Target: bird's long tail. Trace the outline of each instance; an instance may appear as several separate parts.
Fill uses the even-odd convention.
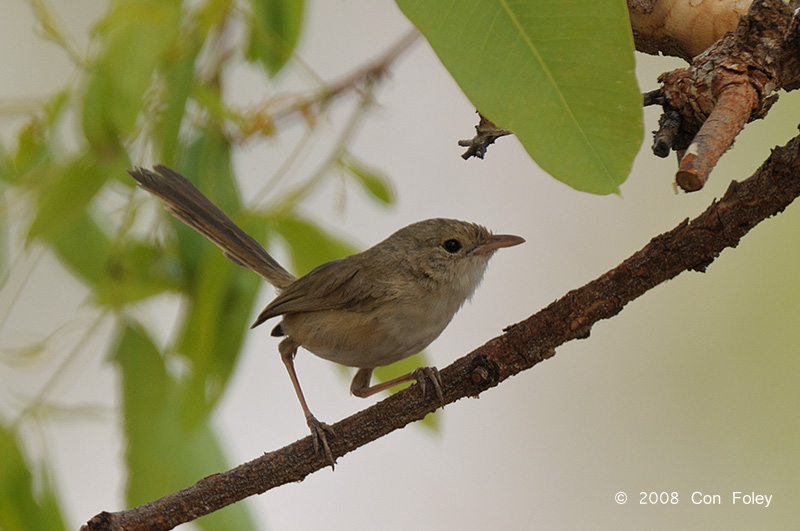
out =
[[[168,205],[166,210],[217,245],[230,260],[257,273],[278,289],[283,289],[294,281],[295,277],[281,266],[257,241],[247,234],[205,196],[188,180],[176,172],[162,165],[156,165],[153,171],[141,168],[128,171],[146,191],[160,198]]]

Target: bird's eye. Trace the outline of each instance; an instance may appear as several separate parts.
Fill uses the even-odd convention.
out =
[[[449,239],[442,244],[443,248],[449,253],[454,254],[458,252],[462,247],[461,243],[455,239]]]

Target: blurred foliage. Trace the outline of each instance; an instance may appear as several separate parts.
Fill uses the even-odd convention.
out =
[[[58,531],[66,528],[60,513],[55,492],[46,476],[35,482],[16,434],[0,425],[0,496],[0,529],[8,530],[37,529]],[[39,489],[33,488],[38,483]]]
[[[121,324],[121,334],[112,359],[120,367],[124,408],[123,424],[127,440],[125,458],[128,472],[126,493],[128,503],[133,507],[184,488],[207,476],[228,468],[224,454],[207,414],[197,418],[190,426],[175,420],[184,417],[185,396],[191,393],[193,382],[178,382],[167,370],[164,356],[142,328],[136,323]],[[243,507],[233,511],[219,511],[208,515],[197,521],[199,526],[210,529],[258,529]]]
[[[304,4],[295,0],[208,1],[184,3],[179,0],[110,0],[106,13],[94,27],[87,51],[76,49],[45,2],[31,3],[44,37],[62,47],[78,72],[20,127],[13,145],[0,145],[0,185],[28,201],[21,238],[25,246],[48,248],[86,289],[99,315],[114,315],[114,336],[106,357],[118,368],[125,442],[126,505],[140,504],[189,485],[206,475],[229,468],[220,438],[209,421],[237,363],[262,280],[251,272],[235,266],[204,238],[163,212],[158,227],[166,238],[133,229],[143,202],[125,170],[150,158],[169,165],[186,176],[257,239],[268,243],[278,237],[286,244],[294,271],[301,274],[324,262],[357,250],[297,213],[298,204],[342,167],[338,162],[353,134],[341,140],[330,160],[302,188],[302,193],[279,195],[264,205],[244,206],[231,166],[232,152],[243,139],[270,139],[275,125],[265,111],[278,105],[233,110],[225,93],[225,66],[248,59],[261,67],[266,82],[288,65],[301,34]],[[47,480],[47,463],[35,465],[21,447],[20,430],[38,404],[28,404],[9,429],[0,427],[0,526],[3,530],[64,528],[56,494]],[[135,317],[136,304],[162,294],[180,294],[187,302],[178,320],[173,341],[162,347],[152,339],[153,333]],[[369,195],[385,206],[394,200],[386,178],[350,156],[346,167]],[[242,503],[199,520],[196,525],[208,529],[255,529],[255,525]],[[304,117],[326,112],[325,87],[319,87],[320,100],[315,108],[314,96],[302,95]],[[360,102],[370,102],[374,78],[350,91]],[[78,118],[78,139],[67,138],[64,125],[70,116]],[[365,116],[366,103],[357,105],[350,129],[354,130]],[[102,208],[109,196],[123,204],[119,209]],[[2,203],[2,226],[11,227],[8,208]],[[283,118],[299,109],[279,109]],[[32,399],[42,401],[46,390]],[[4,270],[14,264],[3,259]],[[314,120],[300,120],[312,128]],[[241,33],[230,39],[234,27]]]
[[[271,76],[275,75],[284,67],[291,56],[299,38],[302,23],[305,0],[250,0],[253,18],[247,57],[251,60],[258,60],[262,62]]]

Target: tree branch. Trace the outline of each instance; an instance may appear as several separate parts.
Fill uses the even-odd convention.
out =
[[[796,137],[785,146],[776,149],[754,175],[741,183],[733,181],[722,199],[711,204],[707,210],[693,220],[685,220],[672,230],[653,238],[647,245],[616,267],[583,287],[572,291],[542,310],[440,371],[444,402],[450,404],[462,398],[476,396],[506,379],[553,356],[557,347],[570,340],[587,338],[595,322],[615,316],[628,303],[665,281],[687,270],[703,272],[725,248],[734,247],[747,232],[761,221],[784,210],[800,193],[800,137]],[[310,436],[223,473],[208,476],[191,487],[138,507],[114,513],[104,512],[93,517],[81,530],[156,530],[169,529],[251,496],[290,482],[300,481],[310,474],[327,466],[326,457],[315,454]],[[339,457],[427,415],[441,405],[437,397],[425,397],[415,385],[333,425],[336,435],[329,442],[333,456]]]
[[[663,54],[682,58],[689,62],[717,41],[727,32],[735,29],[740,17],[746,13],[752,0],[717,0],[710,2],[679,0],[627,0],[629,15],[635,47],[640,52],[655,55]]]
[[[252,136],[257,135],[272,136],[278,123],[291,118],[301,117],[310,122],[314,122],[317,113],[335,100],[350,92],[364,91],[371,85],[384,78],[395,61],[421,37],[420,33],[415,29],[408,32],[389,48],[367,64],[324,86],[310,95],[279,96],[271,99],[253,108],[249,108],[236,114],[240,129],[238,141],[242,142]]]
[[[661,98],[650,97],[650,101],[660,101],[668,118],[656,133],[653,149],[658,156],[664,156],[668,147],[678,152],[682,159],[676,177],[676,183],[687,192],[699,190],[706,182],[711,171],[721,157],[732,145],[735,139],[746,123],[765,116],[777,97],[775,93],[778,89],[792,90],[800,86],[800,72],[798,54],[800,42],[796,12],[797,1],[787,4],[780,0],[754,0],[747,13],[740,19],[735,31],[727,34],[704,52],[694,58],[690,67],[664,73],[659,77]],[[667,138],[672,140],[671,146],[664,145]],[[675,117],[681,121],[675,128]]]
[[[729,148],[750,118],[752,110],[761,106],[756,89],[737,75],[723,75],[715,81],[724,86],[719,91],[714,109],[695,136],[680,161],[679,168],[676,174],[676,182],[684,191],[695,191],[701,189],[706,183],[711,171],[722,156]]]

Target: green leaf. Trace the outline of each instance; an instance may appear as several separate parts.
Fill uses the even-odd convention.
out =
[[[195,85],[195,62],[203,43],[202,36],[193,31],[183,36],[179,41],[176,49],[165,58],[165,62],[161,67],[165,80],[165,86],[166,94],[164,100],[165,108],[159,117],[158,126],[154,132],[158,137],[162,164],[169,166],[174,165],[179,142],[179,134],[185,111],[187,101]]]
[[[86,213],[90,201],[105,183],[110,174],[105,171],[108,167],[93,160],[88,156],[81,156],[61,167],[54,166],[44,176],[43,182],[38,183],[39,192],[37,213],[29,229],[27,237],[28,241],[38,238],[47,238],[57,231],[61,231],[75,220]]]
[[[577,189],[598,194],[616,193],[628,174],[642,139],[642,117],[641,98],[635,78],[633,46],[625,2],[618,0],[539,0],[535,1],[485,0],[396,0],[399,7],[426,37],[444,65],[477,109],[495,124],[512,130],[536,163],[557,179]]]
[[[77,277],[91,287],[96,303],[114,308],[121,308],[124,304],[141,300],[166,291],[179,289],[183,279],[183,270],[176,256],[152,244],[136,241],[114,242],[93,218],[85,213],[80,217],[65,224],[47,236],[47,240],[63,265]]]
[[[46,530],[58,531],[66,528],[56,500],[55,494],[49,481],[35,481],[30,467],[26,461],[16,435],[0,424],[0,529],[7,531]]]
[[[9,236],[8,231],[5,229],[10,226],[7,199],[8,196],[2,192],[2,187],[0,187],[0,227],[3,227],[0,230],[0,277],[7,278],[10,259],[9,257],[10,253]],[[2,153],[0,153],[0,173],[2,170],[3,162]],[[0,144],[0,152],[2,152],[2,147]]]
[[[46,126],[39,120],[34,118],[21,128],[18,134],[17,150],[13,158],[13,170],[17,177],[28,172],[48,158],[50,155],[47,143],[47,136],[48,132]]]
[[[180,257],[189,272],[187,290],[189,301],[186,316],[182,323],[177,350],[191,362],[191,376],[185,385],[181,408],[183,421],[189,426],[204,419],[212,409],[224,390],[239,354],[245,333],[249,330],[249,320],[261,282],[259,275],[236,265],[225,257],[215,245],[179,221],[174,221]],[[182,162],[177,170],[195,183],[200,190],[229,215],[236,219],[239,213],[239,198],[231,170],[229,145],[222,133],[211,126],[178,158]],[[248,221],[241,226],[257,239],[263,237],[263,226]]]
[[[0,170],[0,181],[15,182],[21,177],[35,169],[40,168],[52,159],[53,147],[50,142],[56,121],[60,118],[69,101],[69,94],[66,89],[53,94],[42,108],[42,112],[31,116],[26,124],[21,127],[17,134],[17,146],[13,156],[7,158],[3,155],[5,159]]]
[[[270,76],[276,75],[284,66],[292,54],[298,42],[303,20],[304,0],[251,0],[251,33],[246,58],[252,61],[259,60],[264,64]]]
[[[112,253],[112,243],[110,238],[88,214],[84,214],[71,222],[64,225],[48,237],[48,241],[56,252],[62,263],[79,278],[91,286],[98,286],[103,282],[107,272],[106,266]]]
[[[106,39],[104,51],[90,75],[84,101],[82,119],[84,134],[97,153],[104,154],[120,151],[120,141],[132,132],[137,117],[141,110],[145,92],[150,85],[154,71],[162,55],[175,38],[180,20],[180,0],[116,0],[97,30]]]
[[[0,142],[0,183],[13,183],[18,178],[19,174],[14,167],[11,154],[9,153],[4,145]],[[2,210],[3,214],[5,214],[5,210]],[[4,222],[3,226],[8,226]]]
[[[388,205],[393,204],[395,199],[394,195],[394,191],[391,186],[388,178],[377,170],[369,167],[349,153],[347,153],[338,160],[339,165],[351,175],[355,178],[356,182],[362,185],[366,192],[373,198],[379,202]]]
[[[257,293],[261,285],[261,278],[254,273],[234,265],[218,251],[208,256],[192,285],[189,305],[186,317],[181,326],[178,350],[191,361],[191,376],[186,384],[182,405],[183,420],[190,426],[208,415],[222,394],[238,358],[245,334],[249,331],[250,318]],[[206,242],[216,251],[212,243]]]
[[[180,386],[167,372],[163,357],[149,336],[138,324],[128,323],[124,327],[111,359],[119,366],[122,382],[123,429],[126,437],[125,456],[128,472],[126,494],[127,503],[131,506],[139,505],[191,485],[205,476],[229,469],[220,443],[210,429],[208,418],[187,430],[181,420],[179,404]],[[244,504],[236,504],[197,520],[196,524],[205,529],[255,529],[254,524]]]
[[[342,258],[355,253],[355,248],[346,242],[332,235],[310,221],[294,215],[290,215],[285,217],[267,218],[272,227],[284,239],[288,246],[293,270],[298,276],[304,275],[316,267],[329,261]]]
[[[97,303],[114,308],[121,308],[126,304],[142,300],[167,291],[179,290],[184,281],[184,270],[175,255],[158,246],[148,243],[133,240],[115,244],[103,265],[103,276],[93,292]]]

